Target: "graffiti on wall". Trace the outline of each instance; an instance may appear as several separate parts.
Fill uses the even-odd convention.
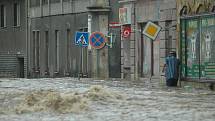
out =
[[[190,19],[185,19],[181,21],[181,52],[182,72],[181,72],[183,77],[200,78],[215,78],[215,51],[213,51],[215,48],[215,17],[213,16],[203,16],[199,18],[201,19],[194,18]]]
[[[211,37],[212,33],[210,32],[206,32],[204,37],[205,41],[205,47],[206,45],[205,49],[206,53],[205,51],[206,55],[205,54],[206,57],[204,58],[209,59],[210,59],[211,55],[211,46],[212,42],[211,44],[212,39],[212,35]]]

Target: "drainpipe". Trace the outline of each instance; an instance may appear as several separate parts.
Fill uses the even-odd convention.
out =
[[[26,68],[25,77],[28,78],[28,72],[29,68],[28,70],[29,66],[29,61],[28,63],[29,58],[28,60],[29,56],[28,53],[29,55],[28,48],[28,43],[29,37],[28,33],[29,35],[28,29],[29,31],[28,26],[28,20],[29,22],[28,18],[29,20],[28,15],[28,11],[29,13],[28,9],[29,5],[29,1],[27,0],[25,2],[26,16],[26,49],[25,47],[26,51]]]
[[[89,57],[93,55],[91,54],[92,50],[90,49],[92,49],[90,44],[89,43],[87,54],[87,70],[86,68],[87,72],[87,77],[89,77],[91,75],[89,71],[90,71],[90,67],[89,64],[91,64],[91,61]],[[88,33],[91,34],[92,32],[92,17],[91,13],[88,12]]]
[[[135,5],[136,1],[132,1],[131,16],[131,40],[133,40],[135,45],[133,46],[135,47],[134,52],[134,56],[136,57],[131,57],[130,55],[130,58],[132,58],[134,62],[134,65],[130,65],[132,69],[131,68],[132,73],[131,76],[131,80],[135,80],[137,78],[136,75],[137,77],[137,72],[136,70],[138,66],[137,64],[139,63],[136,62],[137,52],[138,46],[136,45],[138,45],[136,40],[136,36],[135,33],[136,35],[135,29],[136,31],[136,3]],[[133,48],[130,44],[130,49],[131,49]],[[133,37],[132,35],[133,33]]]

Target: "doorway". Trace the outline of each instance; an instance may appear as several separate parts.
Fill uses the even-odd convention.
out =
[[[24,78],[24,58],[18,58],[18,62],[17,75],[18,78]]]

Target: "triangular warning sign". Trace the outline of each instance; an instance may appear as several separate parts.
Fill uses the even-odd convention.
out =
[[[86,39],[85,39],[84,35],[81,35],[77,42],[77,44],[79,44],[86,45],[87,43]]]

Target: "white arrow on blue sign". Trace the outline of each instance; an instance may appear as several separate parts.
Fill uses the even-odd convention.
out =
[[[87,47],[89,44],[89,33],[87,32],[76,32],[75,41],[75,45],[83,47]]]

